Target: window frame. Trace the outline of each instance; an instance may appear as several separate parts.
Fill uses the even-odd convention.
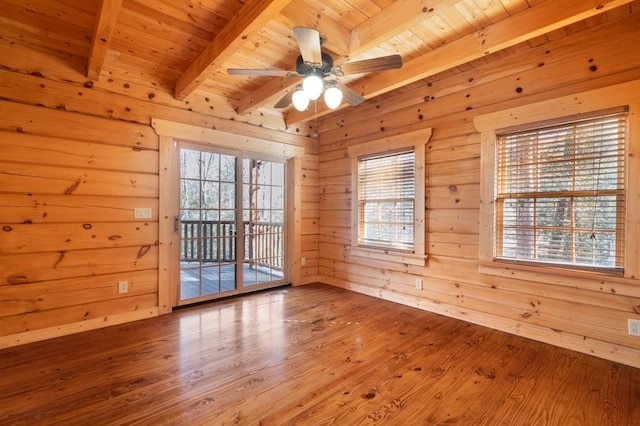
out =
[[[351,161],[351,244],[349,248],[350,255],[371,259],[397,262],[420,266],[424,266],[426,257],[425,226],[425,147],[431,137],[432,131],[430,127],[406,133],[387,137],[348,147],[347,151]],[[414,212],[413,251],[397,250],[390,248],[381,248],[359,244],[359,208],[358,185],[358,162],[360,158],[393,153],[413,148],[415,157],[415,191]]]
[[[504,276],[519,270],[526,271],[523,276],[531,277],[530,271],[538,271],[534,281],[558,283],[557,279],[540,272],[545,270],[552,273],[560,271],[567,276],[589,277],[594,276],[607,276],[614,277],[615,273],[600,270],[586,271],[561,265],[545,263],[539,264],[522,264],[495,258],[494,250],[495,244],[496,186],[495,153],[496,135],[503,129],[526,126],[535,123],[554,122],[563,117],[587,115],[595,111],[624,107],[628,107],[625,176],[624,262],[623,278],[638,278],[640,273],[640,222],[635,214],[640,211],[640,80],[583,92],[546,101],[533,103],[474,117],[474,125],[481,134],[480,224],[479,247],[479,269],[481,273]]]

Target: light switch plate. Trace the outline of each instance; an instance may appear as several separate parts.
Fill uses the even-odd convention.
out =
[[[139,219],[151,219],[152,217],[152,209],[150,208],[135,208],[134,211],[134,218]]]

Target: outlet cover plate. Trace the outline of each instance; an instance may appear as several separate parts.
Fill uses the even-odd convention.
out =
[[[639,336],[640,338],[640,320],[630,319],[628,319],[628,331],[629,335],[634,336]]]
[[[120,281],[118,284],[118,289],[119,293],[127,293],[128,291],[128,281]]]

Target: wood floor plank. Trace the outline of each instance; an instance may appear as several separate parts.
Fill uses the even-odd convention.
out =
[[[300,287],[275,289],[179,310],[168,315],[46,341],[0,350],[0,424],[119,425],[123,424],[184,425],[354,425],[359,424],[410,425],[523,425],[640,425],[640,370],[515,336],[326,285],[317,284]]]

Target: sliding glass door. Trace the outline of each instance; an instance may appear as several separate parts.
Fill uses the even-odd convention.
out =
[[[179,166],[180,204],[178,224],[180,236],[180,269],[179,304],[187,304],[286,283],[285,256],[285,162],[276,159],[230,151],[212,149],[186,144],[179,144]]]

